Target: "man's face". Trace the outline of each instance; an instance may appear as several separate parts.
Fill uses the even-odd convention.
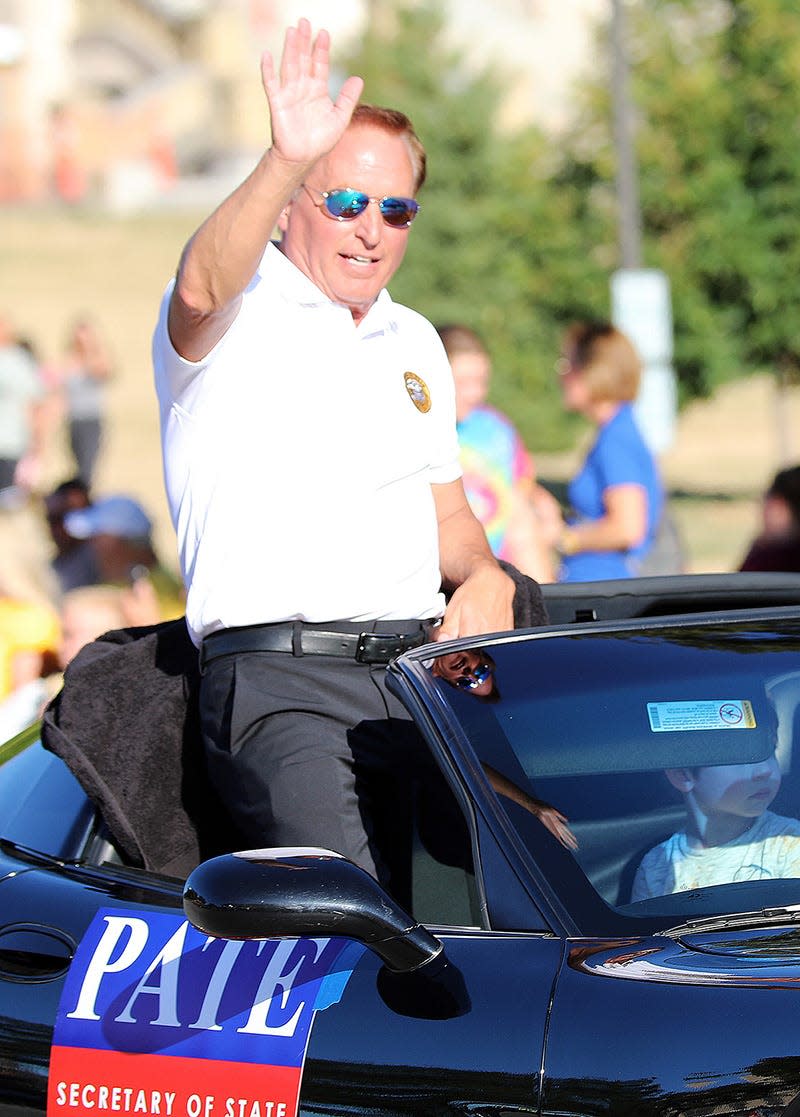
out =
[[[492,693],[494,686],[494,664],[479,651],[466,650],[437,657],[433,665],[433,674],[446,679],[459,689],[466,691],[479,697],[488,697]]]
[[[357,323],[364,316],[400,265],[406,249],[409,229],[392,227],[384,223],[378,206],[371,203],[355,220],[339,221],[327,216],[317,192],[347,187],[362,191],[370,197],[381,198],[388,195],[410,197],[414,196],[414,170],[405,140],[366,123],[350,127],[335,148],[315,165],[305,182],[311,193],[301,187],[280,219],[285,254],[330,299],[348,307]]]

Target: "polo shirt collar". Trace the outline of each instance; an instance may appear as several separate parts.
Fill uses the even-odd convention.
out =
[[[267,247],[258,269],[259,276],[265,278],[272,272],[279,288],[287,300],[309,308],[328,306],[337,307],[342,305],[330,299],[281,251],[278,242],[271,242]],[[366,336],[396,329],[396,318],[393,300],[386,289],[382,289],[376,300],[362,320],[357,329]]]

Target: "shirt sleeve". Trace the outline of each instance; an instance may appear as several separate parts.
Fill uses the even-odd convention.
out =
[[[175,282],[173,278],[166,288],[160,306],[159,314],[152,341],[152,357],[157,393],[162,402],[171,402],[180,400],[191,384],[202,372],[206,366],[207,358],[199,362],[192,362],[185,359],[176,351],[169,336],[168,317],[170,301]]]
[[[641,451],[621,430],[618,436],[612,436],[600,441],[597,448],[597,462],[601,483],[603,489],[626,484],[646,484],[642,474]]]

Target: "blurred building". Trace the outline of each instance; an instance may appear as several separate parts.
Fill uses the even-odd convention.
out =
[[[203,171],[219,152],[252,151],[267,138],[263,97],[253,79],[253,61],[259,56],[250,34],[249,4],[242,0],[222,4],[213,0],[0,0],[0,200],[36,200],[55,195],[71,204],[93,199],[124,207],[127,194],[142,195],[163,189],[178,172]]]
[[[241,161],[250,164],[269,138],[264,99],[257,77],[257,60],[265,46],[279,52],[283,26],[303,14],[341,38],[356,34],[383,0],[343,0],[335,6],[324,0],[0,0],[0,202],[58,199],[71,206],[88,202],[124,210],[163,194],[177,179],[219,173],[227,166],[232,182],[241,177]],[[558,127],[570,78],[586,59],[593,16],[607,8],[607,0],[477,0],[465,5],[452,0],[449,6],[454,39],[478,64],[493,59],[511,68],[517,83],[508,109],[511,120],[528,117]]]

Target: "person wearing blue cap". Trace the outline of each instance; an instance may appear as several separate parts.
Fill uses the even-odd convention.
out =
[[[131,498],[123,495],[114,495],[102,499],[82,509],[78,509],[68,513],[65,523],[69,532],[74,538],[85,539],[106,535],[136,543],[142,546],[150,546],[152,527],[151,521],[140,504]]]
[[[133,587],[134,599],[131,603],[131,616],[141,623],[152,623],[181,616],[184,610],[184,596],[180,583],[159,561],[152,543],[152,522],[142,506],[133,498],[120,494],[99,499],[89,506],[68,512],[64,518],[64,529],[75,539],[90,541],[99,582]]]

